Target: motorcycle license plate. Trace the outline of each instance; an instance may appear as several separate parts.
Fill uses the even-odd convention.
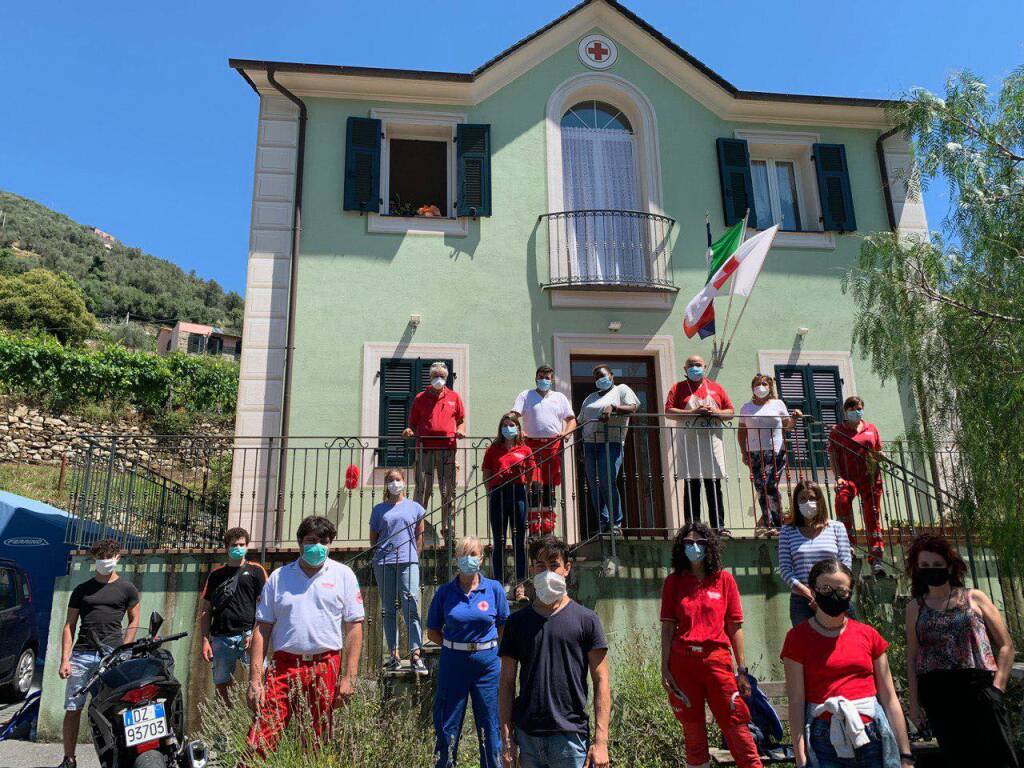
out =
[[[128,710],[122,712],[126,746],[130,747],[162,738],[168,735],[168,730],[164,704],[159,702],[142,707]]]

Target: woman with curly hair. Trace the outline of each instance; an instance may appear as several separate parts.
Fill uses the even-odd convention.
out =
[[[907,663],[910,700],[910,718],[922,729],[928,722],[938,741],[947,766],[983,765],[987,768],[1018,768],[1019,762],[1013,746],[1013,736],[1004,694],[1014,660],[1013,642],[998,609],[984,592],[964,586],[967,565],[945,537],[923,533],[912,542],[907,558],[907,571],[911,579],[912,599],[906,607]]]
[[[751,686],[744,660],[743,614],[736,580],[721,565],[719,536],[703,522],[689,522],[676,534],[672,554],[672,571],[664,583],[661,607],[662,635],[662,680],[674,712],[684,731],[687,765],[706,766],[710,760],[704,711],[707,701],[738,768],[758,768],[762,765],[749,728],[750,713],[742,697],[751,695]]]

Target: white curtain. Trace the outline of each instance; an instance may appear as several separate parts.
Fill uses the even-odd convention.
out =
[[[564,210],[569,211],[592,210],[619,211],[639,211],[639,204],[635,165],[634,138],[632,134],[619,130],[562,127]],[[567,235],[570,242],[569,275],[573,280],[618,282],[641,281],[650,273],[647,264],[650,248],[646,246],[647,223],[641,218],[610,214],[596,214],[567,220]]]

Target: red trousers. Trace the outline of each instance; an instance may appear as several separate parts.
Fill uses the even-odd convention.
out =
[[[336,686],[340,671],[341,659],[340,650],[317,655],[308,661],[292,653],[276,652],[266,675],[263,711],[258,714],[250,730],[248,744],[262,755],[275,751],[281,735],[287,726],[296,707],[307,709],[312,721],[313,744],[317,746],[325,730],[329,738]]]
[[[869,559],[873,561],[880,558],[884,550],[881,526],[881,510],[882,484],[871,481],[857,483],[847,480],[841,480],[837,486],[835,500],[836,516],[846,527],[851,543],[855,543],[853,512],[853,499],[859,495],[861,499],[864,522],[871,551]]]
[[[675,645],[671,652],[669,663],[671,673],[677,686],[688,699],[688,705],[670,694],[669,699],[674,712],[684,731],[687,766],[706,766],[710,759],[705,718],[705,701],[709,707],[725,739],[738,768],[761,768],[762,764],[748,726],[751,718],[747,705],[739,694],[733,670],[731,653],[728,648]]]

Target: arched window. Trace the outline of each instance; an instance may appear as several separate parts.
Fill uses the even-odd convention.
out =
[[[627,117],[617,108],[607,103],[594,100],[588,100],[579,103],[567,110],[561,120],[561,128],[583,128],[607,130],[618,130],[632,133],[632,127]]]

